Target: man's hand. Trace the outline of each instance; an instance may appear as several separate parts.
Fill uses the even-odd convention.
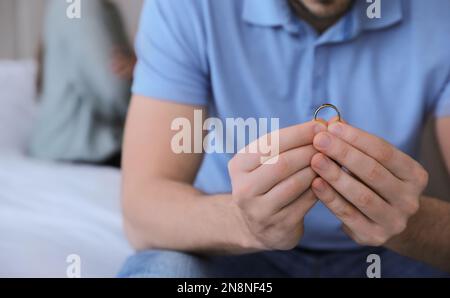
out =
[[[312,188],[317,197],[343,222],[343,230],[360,245],[379,246],[385,244],[392,237],[401,233],[406,227],[409,218],[419,210],[419,199],[428,182],[428,174],[420,164],[385,141],[377,137],[346,124],[338,122],[332,122],[328,127],[328,131],[317,134],[314,140],[314,147],[320,152],[313,157],[311,165],[314,170],[320,177],[314,180]]]
[[[297,245],[303,233],[303,219],[306,213],[313,207],[317,200],[311,189],[312,182],[317,176],[310,166],[312,157],[317,153],[312,144],[315,135],[322,131],[326,131],[326,126],[319,122],[310,122],[287,128],[279,131],[279,154],[275,163],[261,163],[261,154],[243,152],[238,154],[229,162],[229,172],[232,182],[232,197],[237,211],[245,226],[248,246],[258,250],[289,250]]]

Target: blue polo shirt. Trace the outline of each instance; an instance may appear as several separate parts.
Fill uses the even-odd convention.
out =
[[[144,6],[136,46],[139,59],[133,89],[134,94],[185,104],[207,106],[211,117],[226,118],[279,118],[281,128],[312,120],[315,107],[328,102],[338,106],[347,122],[383,138],[413,157],[417,158],[420,136],[426,117],[430,115],[438,117],[450,116],[450,0],[394,0],[382,1],[380,18],[369,19],[366,12],[370,4],[363,0],[356,0],[351,10],[327,31],[319,35],[308,24],[296,17],[285,0],[147,0]],[[358,246],[341,231],[341,222],[320,202],[305,217],[305,233],[300,246],[316,249],[348,249]],[[206,154],[195,185],[207,193],[223,193],[232,191],[226,165],[233,154]]]

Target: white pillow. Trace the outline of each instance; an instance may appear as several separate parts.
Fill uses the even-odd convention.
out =
[[[19,153],[23,153],[25,150],[30,137],[37,109],[36,96],[36,74],[37,66],[34,61],[27,60],[25,61],[0,61],[0,152],[11,151]]]

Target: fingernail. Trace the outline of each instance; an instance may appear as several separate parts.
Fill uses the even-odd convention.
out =
[[[317,163],[316,166],[318,169],[325,170],[329,167],[329,163],[327,159],[323,157],[321,157]]]
[[[324,149],[325,149],[330,146],[331,142],[331,138],[327,135],[326,134],[322,134],[317,138],[316,145],[321,148]]]
[[[314,133],[317,134],[321,132],[326,131],[326,126],[323,124],[319,122],[316,125],[315,123],[314,129]]]
[[[342,124],[338,122],[337,122],[330,124],[328,127],[328,131],[332,133],[337,136],[343,135],[342,134],[344,129]]]

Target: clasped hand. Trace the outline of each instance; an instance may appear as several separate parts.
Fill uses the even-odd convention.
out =
[[[319,199],[343,222],[343,229],[353,240],[362,245],[380,246],[405,230],[409,218],[418,211],[420,198],[428,182],[428,174],[419,163],[384,140],[342,122],[332,121],[328,123],[316,121],[306,123],[279,130],[279,154],[275,164],[261,164],[261,155],[243,150],[229,162],[229,172],[232,184],[232,202],[236,208],[238,215],[245,224],[245,245],[258,250],[288,250],[296,246],[303,235],[303,218]]]

